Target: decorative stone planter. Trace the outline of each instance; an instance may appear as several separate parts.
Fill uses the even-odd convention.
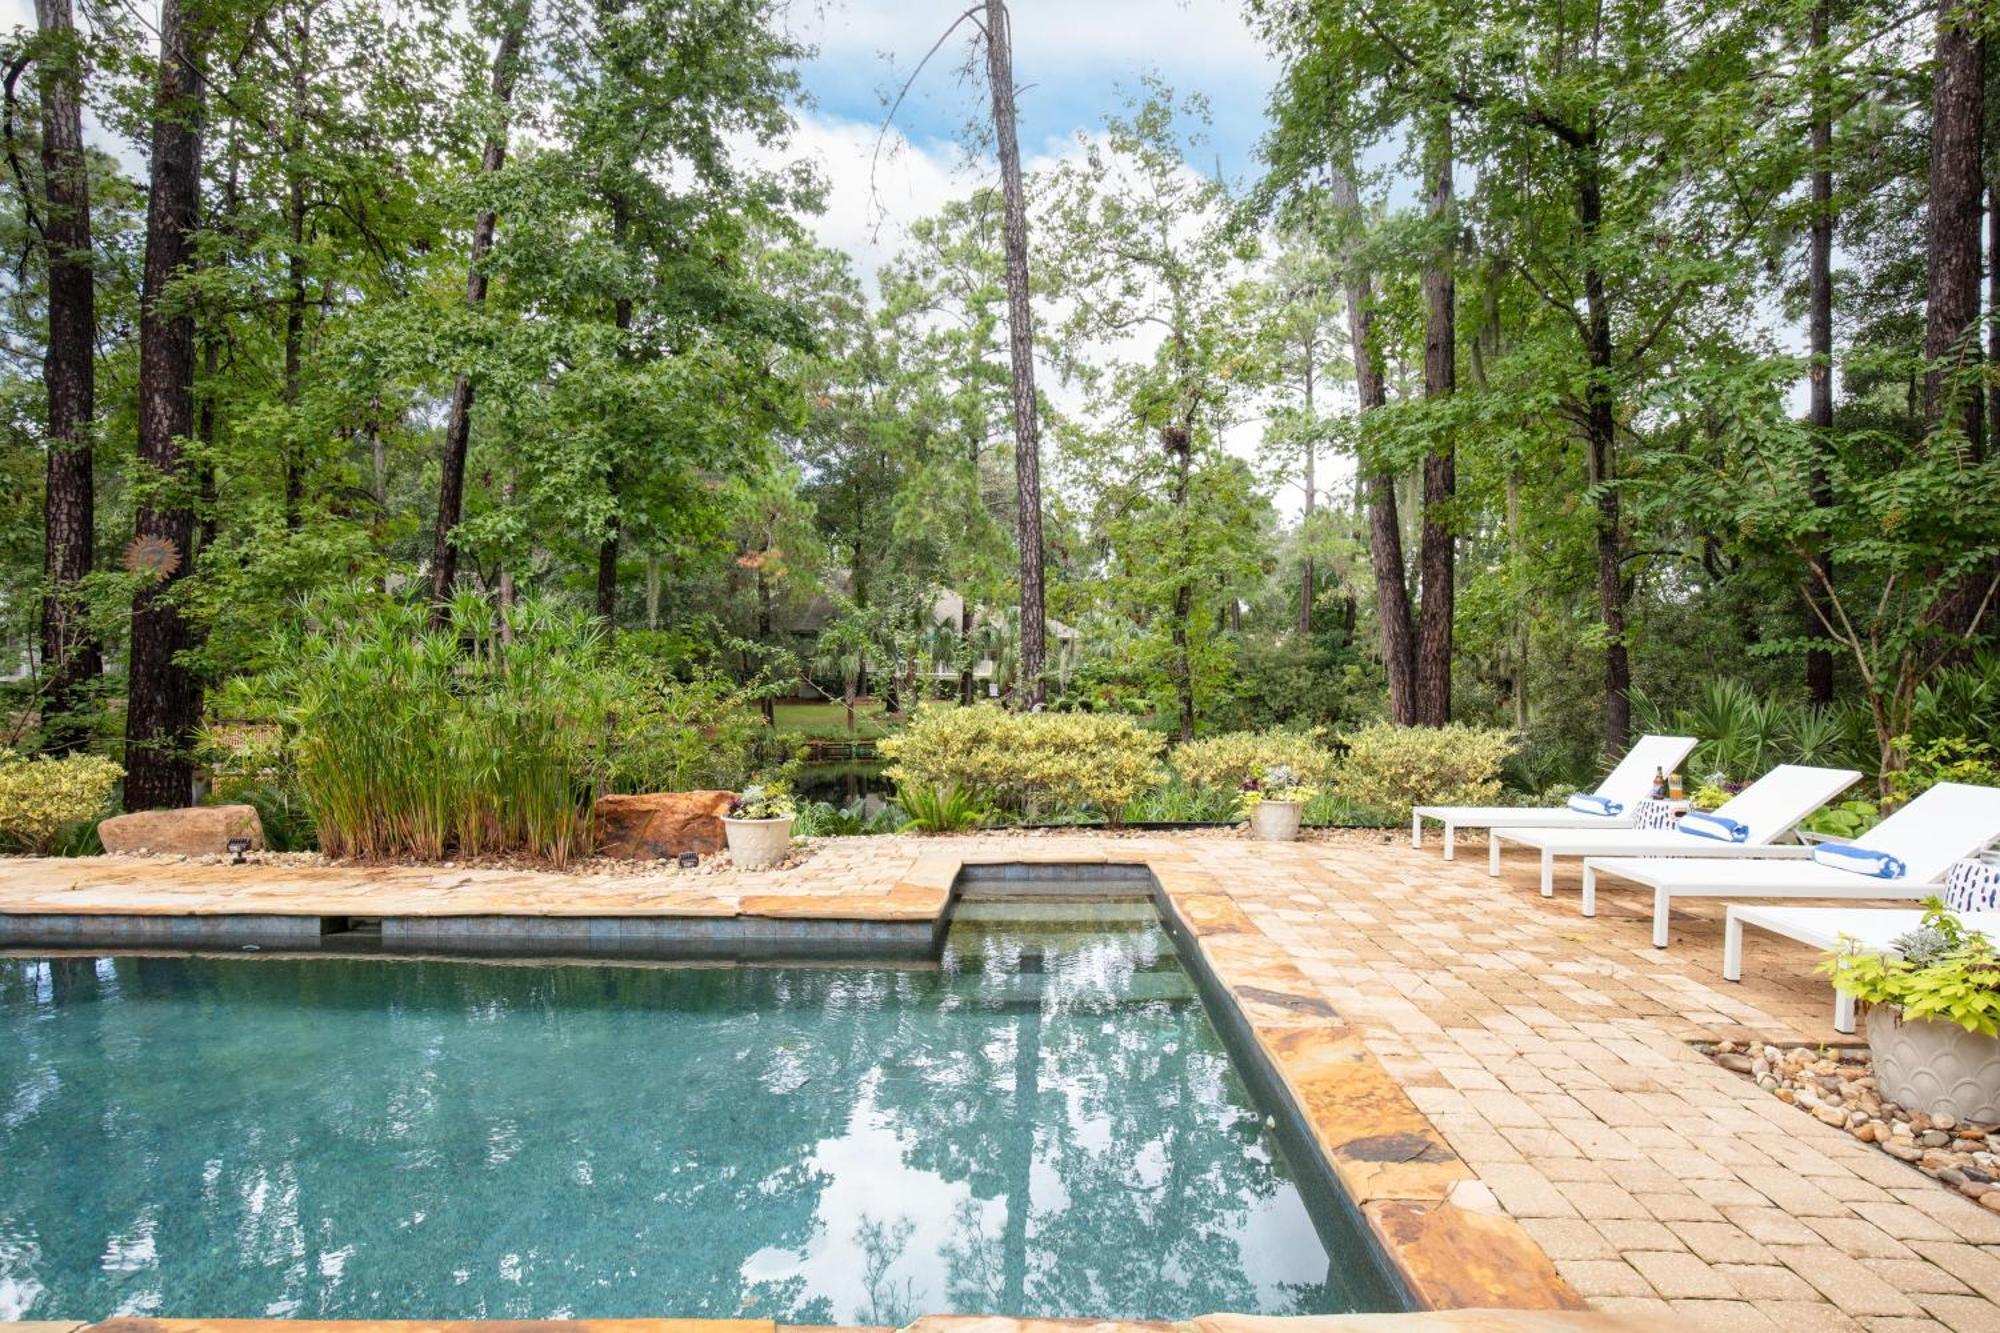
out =
[[[1930,1020],[1903,1021],[1899,1007],[1877,1004],[1868,1011],[1866,1028],[1879,1094],[1885,1099],[1930,1115],[1951,1115],[1963,1121],[1992,1122],[2000,1119],[2000,1039],[1972,1032],[1953,1023]]]
[[[790,846],[793,817],[765,819],[724,818],[722,821],[732,861],[738,869],[762,869],[776,864],[784,858]]]
[[[1276,801],[1267,799],[1259,802],[1250,813],[1250,826],[1256,839],[1268,842],[1289,842],[1297,839],[1301,825],[1303,803],[1295,801]]]

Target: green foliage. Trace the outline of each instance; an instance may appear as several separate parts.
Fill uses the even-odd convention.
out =
[[[1177,774],[1168,781],[1136,797],[1126,806],[1121,820],[1128,823],[1227,823],[1235,817],[1237,792],[1226,786],[1196,787]]]
[[[1875,825],[1882,817],[1881,808],[1876,802],[1861,798],[1852,798],[1824,806],[1802,821],[1800,827],[1809,832],[1850,840],[1859,836]]]
[[[1875,756],[1866,718],[1854,710],[1819,709],[1803,702],[1759,694],[1742,681],[1726,677],[1703,678],[1691,705],[1667,711],[1641,692],[1633,699],[1635,726],[1640,733],[1681,735],[1699,738],[1687,762],[1689,772],[1750,782],[1780,763],[1869,768]]]
[[[899,801],[907,817],[900,831],[926,833],[948,833],[966,831],[982,827],[988,820],[987,813],[972,795],[956,786],[940,787],[906,787],[899,788]]]
[[[1906,736],[1901,743],[1907,748],[1904,767],[1888,775],[1889,803],[1892,807],[1903,805],[1937,784],[1946,782],[2000,787],[2000,752],[1987,742],[1960,736],[1940,738],[1913,747]]]
[[[1921,928],[1898,939],[1890,953],[1857,953],[1842,949],[1831,950],[1817,968],[1841,993],[1864,1003],[1897,1006],[1904,1021],[1944,1021],[1989,1036],[2000,1036],[2000,959],[1985,936],[1969,930],[1936,897],[1927,900]]]
[[[795,820],[794,837],[808,838],[894,834],[901,830],[906,820],[901,807],[893,803],[883,803],[871,815],[868,801],[856,800],[843,807],[824,801],[801,802]]]
[[[1350,803],[1406,820],[1413,806],[1421,804],[1491,804],[1499,796],[1501,767],[1514,745],[1510,732],[1455,724],[1440,728],[1408,727],[1379,722],[1347,737],[1347,750],[1334,772],[1334,790]]]
[[[749,784],[733,799],[729,813],[731,818],[747,820],[765,820],[791,818],[796,815],[798,807],[789,785],[781,780],[764,780]]]
[[[949,707],[926,705],[903,734],[882,740],[880,751],[893,761],[887,772],[900,792],[957,787],[981,802],[1025,817],[1078,808],[1092,809],[1115,821],[1134,798],[1165,780],[1157,760],[1163,741],[1139,729],[1129,718],[1088,714],[1017,714],[989,706]]]
[[[1262,777],[1273,768],[1283,767],[1304,783],[1325,783],[1333,774],[1335,757],[1315,733],[1269,730],[1261,733],[1237,732],[1185,742],[1171,750],[1168,760],[1177,774],[1195,789],[1205,791],[1237,791],[1247,782]]]
[[[1713,780],[1704,780],[1698,784],[1688,797],[1691,808],[1700,811],[1712,811],[1718,809],[1732,799],[1733,793],[1721,783]]]
[[[124,770],[103,756],[82,753],[66,757],[24,757],[11,750],[0,750],[0,845],[8,850],[40,854],[49,850],[74,826],[93,823],[105,813],[112,791]]]
[[[588,851],[590,806],[597,794],[713,775],[739,766],[747,757],[727,714],[742,707],[705,682],[683,685],[645,675],[642,664],[620,655],[591,621],[535,602],[518,605],[502,626],[477,598],[460,598],[443,629],[430,629],[425,608],[365,595],[310,605],[311,630],[286,639],[273,654],[280,665],[237,689],[238,707],[279,724],[302,801],[328,854],[372,859],[521,852],[561,865]]]

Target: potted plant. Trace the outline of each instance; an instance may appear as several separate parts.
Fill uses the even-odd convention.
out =
[[[1301,826],[1303,807],[1318,795],[1318,790],[1311,785],[1300,782],[1287,766],[1274,765],[1260,775],[1245,781],[1239,793],[1239,807],[1248,820],[1255,838],[1269,842],[1288,842],[1296,839]]]
[[[794,797],[787,786],[780,782],[763,782],[750,785],[733,799],[729,813],[723,820],[727,843],[734,866],[743,869],[760,869],[775,865],[783,859],[790,847],[791,833],[797,811]]]
[[[1938,898],[1930,898],[1921,926],[1896,939],[1889,953],[1874,954],[1837,948],[1820,965],[1839,991],[1868,1005],[1866,1028],[1878,1090],[1884,1098],[1916,1111],[1980,1122],[2000,1121],[2000,958],[1984,935],[1968,930]]]

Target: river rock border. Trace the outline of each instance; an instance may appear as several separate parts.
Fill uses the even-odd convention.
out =
[[[1883,1099],[1876,1087],[1869,1050],[1865,1046],[1825,1048],[1725,1041],[1700,1048],[1719,1064],[1751,1079],[1775,1097],[1909,1165],[1993,1211],[2000,1210],[2000,1124],[1964,1123],[1948,1115],[1932,1116]]]

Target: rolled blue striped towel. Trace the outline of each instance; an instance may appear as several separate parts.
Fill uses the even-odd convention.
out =
[[[1692,811],[1680,819],[1677,828],[1684,833],[1711,839],[1740,844],[1748,841],[1750,831],[1746,825],[1734,819],[1708,812]]]
[[[1818,843],[1813,846],[1813,860],[1817,863],[1853,873],[1885,879],[1901,878],[1906,872],[1906,868],[1900,860],[1888,854],[1871,850],[1854,844]]]
[[[1567,801],[1568,808],[1581,813],[1609,817],[1620,816],[1624,810],[1623,804],[1606,797],[1592,793],[1579,793],[1571,794]]]

